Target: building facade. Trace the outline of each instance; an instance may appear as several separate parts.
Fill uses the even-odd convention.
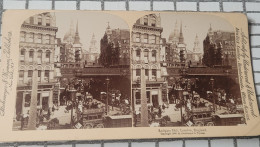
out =
[[[236,67],[236,59],[235,40],[235,33],[233,32],[228,32],[217,30],[219,31],[213,31],[212,27],[210,26],[208,33],[206,37],[203,42],[203,50],[204,48],[203,60],[202,60],[205,65],[210,66],[220,65],[221,66],[229,66]]]
[[[168,74],[162,71],[160,55],[161,49],[164,45],[162,45],[163,41],[161,34],[163,30],[161,26],[161,17],[154,14],[150,14],[143,17],[137,20],[137,22],[133,25],[132,34],[132,63],[131,67],[132,71],[132,100],[135,107],[135,111],[139,111],[141,104],[141,88],[140,84],[141,76],[141,70],[145,69],[146,90],[147,104],[156,107],[161,105],[167,101],[167,96],[163,95],[164,88],[167,83],[163,76]]]
[[[55,25],[55,16],[50,13],[43,13],[41,14],[35,15],[29,18],[22,24],[20,34],[19,57],[19,73],[17,89],[16,110],[16,115],[18,116],[21,114],[28,113],[30,106],[31,97],[32,89],[32,79],[33,73],[37,68],[38,76],[38,91],[37,98],[38,102],[37,104],[38,108],[42,108],[44,110],[48,110],[54,103],[58,103],[59,99],[58,100],[57,90],[59,90],[56,80],[56,76],[59,76],[55,69],[54,64],[56,40],[56,33],[59,29]]]
[[[99,58],[100,64],[102,64],[105,66],[112,66],[125,67],[129,67],[130,65],[130,33],[128,29],[111,29],[109,25],[108,23],[108,25],[104,35],[100,41],[100,60]]]

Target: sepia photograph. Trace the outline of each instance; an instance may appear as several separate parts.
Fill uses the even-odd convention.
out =
[[[138,19],[132,27],[132,42],[131,46],[132,52],[131,56],[132,60],[132,91],[133,127],[166,127],[185,126],[189,127],[194,126],[229,126],[246,125],[243,108],[240,89],[236,57],[235,34],[234,27],[227,20],[217,16],[209,15],[183,14],[158,13],[146,15]]]
[[[78,12],[63,12],[48,12],[35,15],[30,17],[23,22],[20,30],[18,78],[15,109],[13,119],[13,131],[26,130],[45,130],[68,129],[116,128],[127,127],[132,127],[131,92],[130,59],[130,34],[128,24],[122,19],[114,15],[100,12],[90,12],[86,13]]]

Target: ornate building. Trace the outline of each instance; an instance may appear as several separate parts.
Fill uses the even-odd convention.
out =
[[[55,23],[55,16],[50,13],[44,13],[35,15],[25,20],[21,27],[20,35],[19,54],[19,75],[17,88],[16,111],[17,116],[23,113],[28,113],[30,106],[32,90],[32,84],[33,72],[38,72],[38,78],[37,107],[47,111],[49,107],[52,107],[53,103],[59,103],[58,96],[59,85],[57,85],[56,78],[60,76],[60,73],[56,72],[54,65],[54,61],[56,33],[58,30]]]
[[[164,77],[168,74],[162,71],[160,55],[161,49],[165,45],[161,44],[164,42],[161,36],[163,29],[161,26],[161,17],[154,14],[150,14],[143,17],[137,20],[133,26],[132,33],[132,63],[131,67],[132,71],[132,99],[135,106],[135,111],[139,111],[141,104],[141,91],[140,81],[142,81],[141,76],[141,71],[144,70],[145,78],[145,82],[147,102],[148,105],[153,105],[155,108],[167,101],[167,95],[164,95],[163,92],[166,88],[167,83]]]
[[[100,56],[99,60],[102,65],[110,67],[112,66],[125,67],[129,67],[130,63],[130,33],[128,29],[111,29],[109,25],[109,24],[107,25],[106,31],[103,37],[100,41]]]
[[[72,20],[71,22],[70,29],[68,31],[64,36],[63,41],[63,43],[65,43],[66,60],[65,62],[82,62],[82,44],[80,42],[80,38],[78,28],[78,21],[76,26],[76,30],[75,32],[74,26]]]
[[[201,50],[199,46],[199,39],[197,35],[196,35],[194,43],[194,46],[192,51],[188,50],[187,53],[187,61],[191,64],[201,64],[202,56]]]
[[[179,29],[178,26],[179,28],[177,21],[176,21],[174,29],[169,36],[169,38],[166,47],[166,60],[168,67],[176,67],[185,66],[187,61],[187,52],[186,45],[184,42],[184,38],[182,30],[182,22]]]
[[[98,60],[100,53],[99,49],[97,47],[97,42],[94,34],[93,32],[92,38],[90,42],[89,51],[85,54],[84,55],[84,59],[86,64],[87,62],[87,65],[93,65],[98,64]]]
[[[205,65],[210,66],[220,65],[223,66],[231,66],[236,67],[236,59],[235,40],[235,33],[233,32],[228,32],[217,30],[219,31],[213,31],[211,24],[206,37],[203,42],[203,50],[204,48],[203,60],[202,60]]]

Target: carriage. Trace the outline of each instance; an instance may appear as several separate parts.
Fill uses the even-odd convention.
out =
[[[199,108],[192,108],[192,110],[191,117],[193,121],[195,126],[214,126],[213,118],[212,115],[212,111],[210,107],[201,107]]]
[[[105,110],[102,108],[98,108],[96,109],[84,109],[82,113],[82,127],[83,129],[100,128],[104,128],[103,118],[105,113]]]

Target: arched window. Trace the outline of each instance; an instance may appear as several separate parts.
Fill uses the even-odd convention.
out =
[[[150,20],[151,20],[151,26],[156,27],[156,19],[153,15]]]
[[[38,43],[42,43],[42,34],[38,34],[37,44]]]
[[[40,49],[37,53],[37,63],[40,64],[42,63],[42,51]]]
[[[51,52],[48,50],[46,52],[46,59],[45,57],[46,60],[45,61],[49,63],[50,61]]]
[[[34,50],[30,50],[29,53],[29,62],[33,62],[34,54]]]
[[[144,19],[144,25],[148,25],[148,16],[144,16],[143,21]]]
[[[28,40],[29,39],[28,43],[29,42],[34,42],[34,33],[30,33],[28,34],[29,36]]]

